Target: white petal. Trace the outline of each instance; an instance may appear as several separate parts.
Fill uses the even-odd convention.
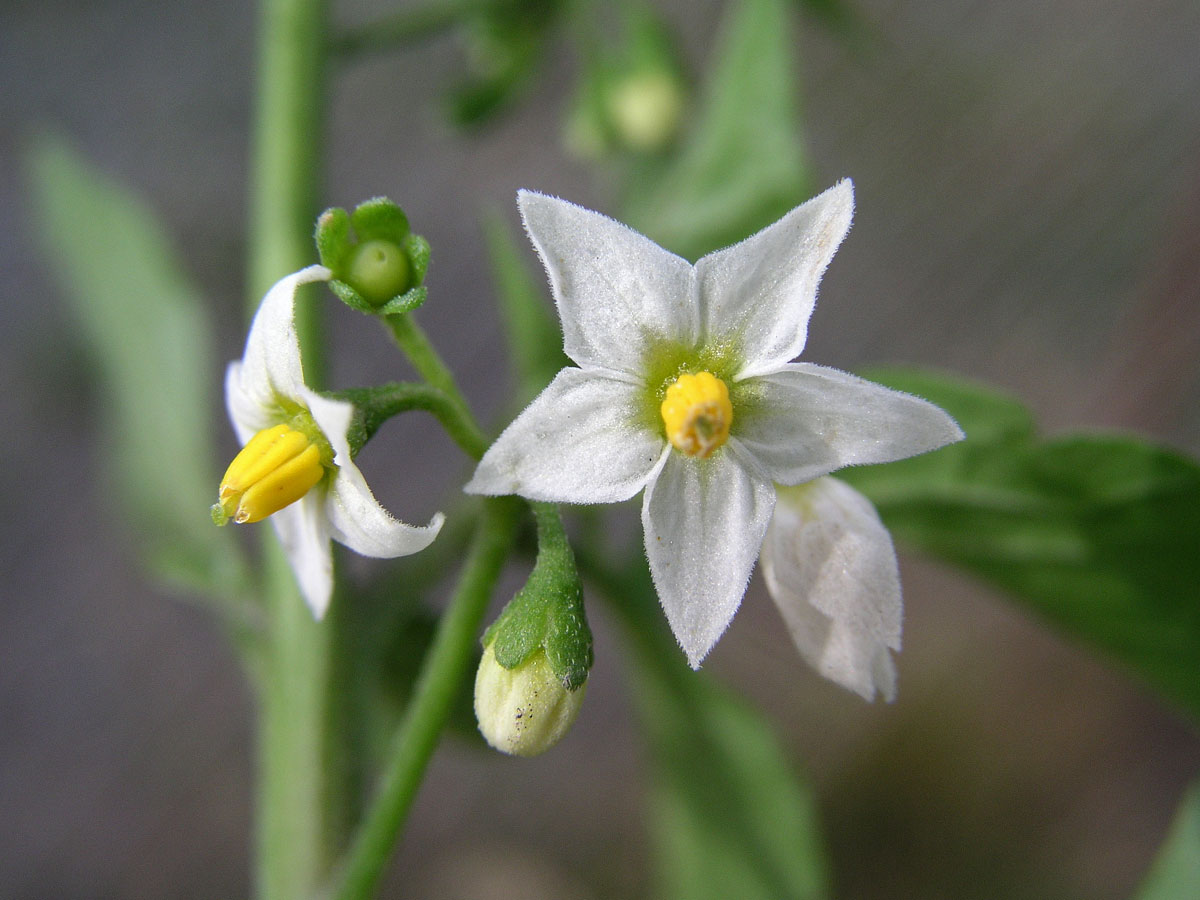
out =
[[[296,291],[300,285],[316,281],[327,281],[333,275],[325,266],[313,265],[282,278],[265,295],[251,325],[243,357],[240,377],[242,392],[248,396],[258,396],[261,405],[271,404],[275,394],[295,398],[298,388],[304,384],[299,346],[294,317]]]
[[[729,444],[707,460],[696,460],[671,450],[659,476],[647,487],[642,512],[646,549],[653,579],[669,623],[691,666],[696,669],[727,627],[741,602],[776,500],[774,486],[742,462]]]
[[[334,451],[334,462],[338,467],[324,500],[324,511],[334,540],[365,556],[380,558],[392,558],[417,552],[428,546],[436,537],[444,521],[442,513],[435,514],[428,526],[412,526],[396,519],[382,507],[374,497],[358,467],[354,464],[346,436],[353,413],[352,405],[344,401],[326,398],[303,387],[301,395],[316,423],[325,435]]]
[[[753,380],[754,401],[735,410],[734,427],[737,438],[775,482],[798,485],[847,465],[888,462],[923,453],[962,439],[962,431],[946,412],[923,399],[878,385],[839,370],[803,363],[785,365],[772,373]]]
[[[296,576],[302,594],[317,620],[322,619],[329,605],[333,587],[333,567],[328,524],[323,509],[323,489],[319,486],[302,499],[272,515],[271,520],[286,555]]]
[[[739,379],[772,369],[798,356],[806,341],[808,321],[815,306],[818,282],[850,227],[854,203],[852,182],[845,180],[791,211],[780,220],[738,244],[705,256],[695,266],[699,285],[704,341],[709,344],[728,343],[739,350],[743,361]]]
[[[226,406],[232,424],[240,442],[244,446],[254,434],[277,423],[278,411],[273,397],[264,397],[260,391],[254,390],[252,385],[247,389],[241,360],[230,362],[226,372],[225,389]]]
[[[797,488],[782,488],[762,550],[763,576],[802,657],[824,676],[872,701],[877,690],[890,702],[895,696],[895,668],[890,651],[900,649],[902,605],[898,568],[891,538],[870,501],[841,481],[827,477]]]
[[[643,370],[646,351],[656,342],[665,340],[693,345],[697,337],[699,320],[691,265],[618,221],[556,198],[528,191],[520,191],[518,201],[525,227],[547,270],[563,328],[565,353],[580,366],[613,369],[635,375]]]
[[[642,421],[642,388],[589,371],[565,367],[551,384],[509,425],[483,457],[472,479],[464,489],[469,493],[498,495],[514,493],[535,500],[574,503],[605,503],[626,500],[643,488],[662,452],[666,440]]]

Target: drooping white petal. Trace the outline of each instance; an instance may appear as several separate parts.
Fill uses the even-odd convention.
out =
[[[527,232],[545,265],[561,320],[566,354],[581,366],[611,369],[635,375],[641,371],[647,348],[662,340],[692,344],[697,336],[699,322],[691,264],[617,221],[554,197],[523,190],[518,195],[518,202]]]
[[[763,577],[801,655],[822,675],[872,701],[877,690],[889,702],[895,697],[895,668],[890,651],[900,649],[902,605],[898,568],[891,538],[870,502],[842,481],[827,477],[796,488],[782,488],[762,550]]]
[[[304,387],[300,394],[317,424],[334,450],[334,462],[338,467],[325,495],[324,512],[328,519],[330,532],[335,540],[364,556],[380,558],[392,558],[417,552],[428,546],[436,537],[444,521],[442,513],[435,514],[428,526],[413,526],[396,519],[378,503],[352,458],[346,435],[353,415],[353,406],[347,402],[324,397]]]
[[[265,400],[258,389],[245,377],[243,363],[238,359],[229,364],[226,371],[225,388],[226,407],[231,421],[240,443],[244,446],[257,432],[276,424],[278,415],[277,405],[272,398]]]
[[[743,362],[739,379],[771,370],[799,355],[806,341],[808,321],[815,306],[818,282],[850,227],[854,203],[852,183],[847,179],[791,211],[778,221],[740,243],[705,256],[696,263],[704,341],[711,344],[729,343],[740,351]]]
[[[640,387],[596,373],[568,367],[561,370],[552,383],[512,422],[488,450],[464,490],[470,493],[497,495],[515,493],[533,500],[573,503],[605,503],[626,500],[643,488],[660,455],[666,440],[642,420]]]
[[[328,281],[332,276],[331,270],[319,265],[313,265],[284,277],[271,287],[263,299],[249,330],[240,372],[241,391],[248,396],[258,396],[261,405],[271,405],[275,395],[294,396],[304,383],[299,346],[294,317],[296,292],[300,285],[317,281]]]
[[[789,364],[753,381],[754,401],[735,411],[735,431],[738,440],[773,479],[782,484],[801,484],[847,465],[888,462],[920,454],[962,439],[963,433],[951,417],[938,407],[912,395],[895,391],[838,370],[805,363]]]
[[[321,487],[319,486],[299,501],[273,514],[271,520],[281,544],[295,574],[302,594],[317,620],[323,618],[331,598],[333,586],[333,568],[328,521],[325,514]]]
[[[672,630],[688,658],[689,664],[696,669],[727,627],[742,599],[776,501],[774,486],[738,458],[734,447],[727,445],[711,457],[700,461],[669,450],[663,469],[646,489],[642,512],[646,549],[655,586]]]

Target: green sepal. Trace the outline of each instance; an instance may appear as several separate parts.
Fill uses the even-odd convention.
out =
[[[539,648],[543,648],[552,670],[567,690],[575,690],[585,683],[593,661],[592,638],[584,610],[582,584],[576,568],[574,556],[563,530],[556,507],[549,504],[533,504],[538,520],[538,555],[533,569],[527,581],[483,635],[483,647],[492,646],[496,659],[504,668],[515,669],[523,663]]]
[[[391,299],[379,306],[373,304],[346,282],[335,279],[329,282],[330,289],[348,306],[365,314],[383,316],[410,312],[422,306],[427,298],[427,288],[423,286],[415,287],[402,294]]]
[[[410,233],[410,228],[407,216],[399,206],[385,197],[375,197],[358,204],[350,217],[351,224],[360,241],[374,240],[385,240],[401,246]]]
[[[328,208],[318,217],[314,237],[321,264],[335,273],[344,269],[354,248],[355,243],[351,235],[350,217],[343,208]]]
[[[351,214],[337,207],[328,209],[318,218],[314,237],[321,263],[331,270],[333,277],[329,283],[331,289],[347,306],[369,315],[392,315],[413,311],[427,300],[427,291],[422,285],[428,269],[431,251],[429,243],[422,237],[411,232],[407,216],[399,206],[385,197],[376,197],[358,204]],[[356,286],[352,273],[358,248],[370,241],[386,242],[397,249],[407,262],[408,272],[397,277],[407,286],[390,298],[386,294],[372,298],[367,290],[360,285]]]

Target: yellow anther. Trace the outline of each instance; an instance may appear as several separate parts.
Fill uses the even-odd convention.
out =
[[[733,411],[727,386],[722,380],[706,371],[693,374],[686,373],[678,377],[667,389],[660,408],[667,438],[676,449],[688,456],[707,458],[727,441],[733,419]]]
[[[305,433],[283,424],[259,431],[235,457],[224,475],[219,490],[219,502],[213,509],[214,521],[223,524],[231,518],[238,523],[256,522],[280,510],[303,497],[324,475],[320,447]]]

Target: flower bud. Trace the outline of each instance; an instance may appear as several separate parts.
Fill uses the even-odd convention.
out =
[[[631,72],[610,85],[606,96],[607,110],[614,132],[623,146],[640,153],[655,153],[664,150],[675,138],[681,128],[686,99],[681,79],[665,66]]]
[[[476,677],[474,703],[479,730],[492,747],[507,754],[528,757],[539,755],[554,746],[569,730],[579,712],[586,689],[586,682],[569,691],[554,673],[543,649],[539,648],[513,669],[504,668],[496,659],[493,647],[490,643],[485,649]]]
[[[361,203],[350,214],[340,208],[329,208],[318,218],[315,239],[322,264],[331,270],[330,289],[350,307],[375,316],[408,312],[424,303],[427,291],[422,285],[428,266],[430,250],[425,239],[412,233],[403,210],[387,198],[378,197]]]

